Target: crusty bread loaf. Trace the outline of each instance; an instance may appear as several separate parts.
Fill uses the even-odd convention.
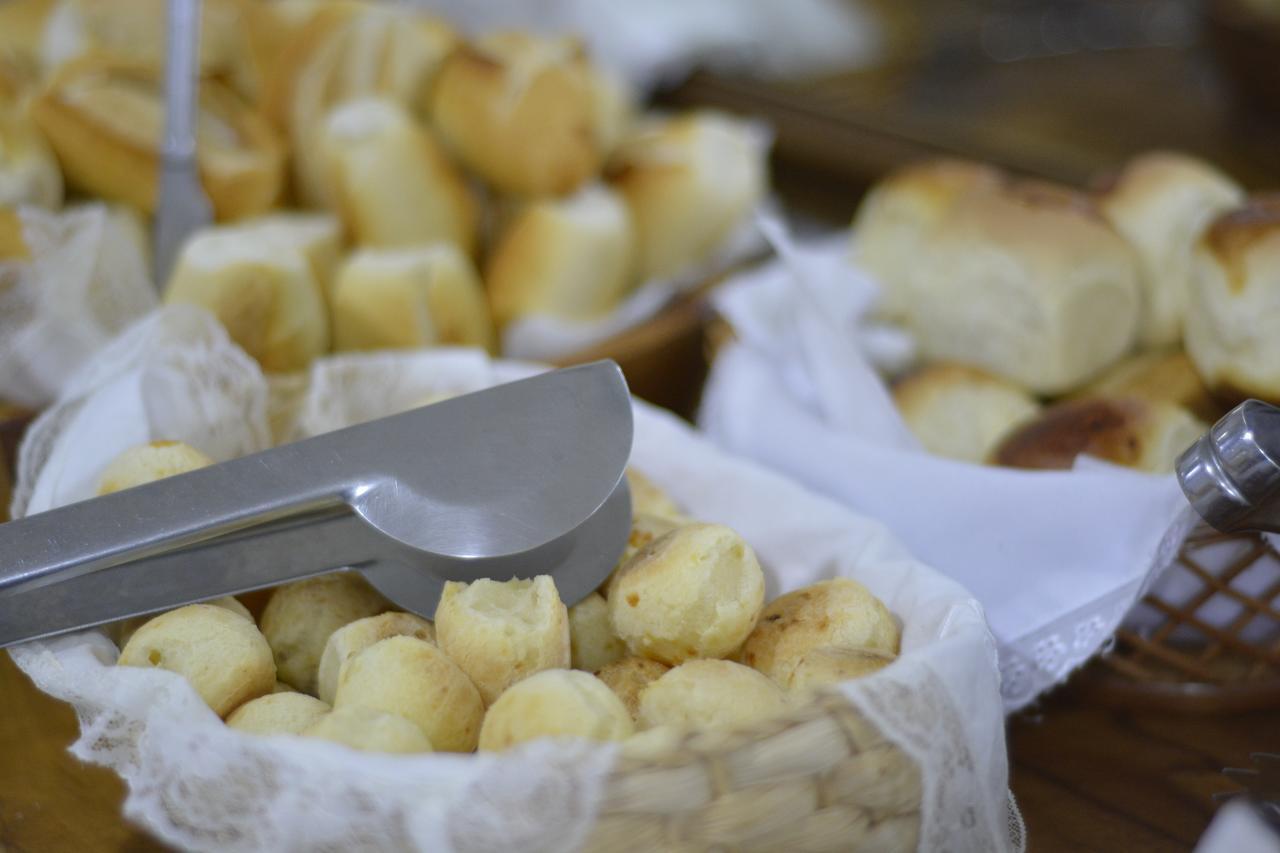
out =
[[[642,657],[632,656],[616,661],[602,668],[596,674],[620,699],[632,717],[638,721],[640,695],[647,686],[671,669],[668,665]]]
[[[335,349],[342,351],[451,345],[492,348],[495,335],[483,287],[470,261],[457,247],[446,243],[425,246],[389,249],[362,249],[350,255],[339,271],[332,297],[332,315]]]
[[[994,189],[1004,181],[1003,175],[994,167],[966,161],[945,159],[924,162],[902,168],[881,179],[864,197],[853,220],[852,245],[855,262],[874,277],[881,290],[881,301],[877,309],[882,315],[894,319],[904,318],[913,299],[912,283],[920,255],[932,230],[946,215],[958,199],[971,192]]]
[[[1035,415],[1041,409],[1038,401],[1024,389],[1013,383],[980,370],[950,363],[937,363],[909,374],[893,386],[893,398],[905,422],[927,451],[945,457],[977,463],[985,461],[996,444],[1011,428]]]
[[[122,201],[150,214],[155,208],[163,122],[163,99],[158,71],[145,66],[91,56],[60,67],[31,106],[31,113],[58,158],[69,186],[106,199]],[[263,212],[275,203],[282,189],[285,150],[269,124],[230,90],[213,79],[201,83],[197,134],[197,161],[201,180],[219,220],[237,219]]]
[[[766,149],[758,135],[744,122],[713,111],[696,111],[669,118],[651,118],[640,122],[618,147],[609,164],[609,181],[624,197],[631,212],[637,238],[637,271],[642,280],[674,275],[699,262],[707,261],[732,233],[741,226],[764,195],[767,186]]]
[[[430,622],[414,614],[394,611],[357,619],[333,631],[326,642],[319,662],[317,674],[317,696],[324,701],[332,703],[336,694],[342,666],[352,657],[377,642],[393,636],[408,636],[434,643],[434,629]]]
[[[1177,456],[1204,432],[1207,426],[1178,405],[1135,398],[1105,397],[1066,401],[1049,407],[1038,417],[1010,433],[993,452],[992,460],[997,464],[1023,468],[1070,468],[1080,454],[1084,454],[1144,471],[1159,473],[1172,471]]]
[[[155,441],[148,444],[130,448],[112,460],[104,470],[99,480],[98,495],[105,495],[204,467],[213,464],[213,460],[198,450],[182,442],[172,441]]]
[[[565,199],[548,198],[531,202],[515,215],[499,235],[486,263],[485,279],[496,322],[501,327],[524,316],[539,314],[574,321],[592,320],[614,309],[634,282],[632,274],[634,234],[627,206],[614,192],[600,185],[589,185]]]
[[[606,600],[598,593],[592,594],[568,609],[570,629],[571,664],[574,669],[595,672],[627,655],[627,647],[613,629]]]
[[[281,692],[265,695],[247,702],[234,711],[226,720],[227,726],[245,732],[262,735],[283,734],[300,734],[317,722],[331,710],[328,704],[306,694],[294,692]]]
[[[420,726],[402,715],[357,705],[352,705],[333,709],[300,733],[304,736],[331,741],[362,751],[396,754],[431,752],[433,745]]]
[[[1123,360],[1077,394],[1081,397],[1133,397],[1158,403],[1163,402],[1181,406],[1206,423],[1215,423],[1229,408],[1214,396],[1186,354],[1181,349],[1144,352]]]
[[[1039,394],[1066,392],[1088,381],[1128,352],[1136,336],[1142,300],[1134,252],[1097,212],[1085,196],[1065,188],[1039,183],[1012,183],[994,190],[969,192],[954,203],[919,252],[906,319],[925,358],[966,363],[1012,380]]]
[[[52,209],[60,207],[63,197],[63,180],[55,155],[34,123],[16,110],[8,111],[0,102],[0,205],[30,204]]]
[[[513,32],[490,33],[453,53],[445,62],[435,83],[431,108],[432,120],[455,155],[499,192],[520,195],[562,195],[573,191],[600,170],[602,158],[598,101],[591,69],[579,41],[568,37],[553,38]]]
[[[1244,192],[1228,176],[1196,158],[1172,152],[1152,152],[1132,159],[1099,199],[1100,210],[1137,252],[1144,298],[1139,340],[1145,347],[1164,347],[1176,344],[1181,339],[1191,272],[1192,249],[1207,224],[1219,214],[1240,204]]]
[[[787,710],[787,698],[778,685],[757,671],[737,663],[723,660],[692,660],[672,669],[647,686],[640,695],[639,723],[645,729],[668,726],[678,729],[722,729],[766,719]]]
[[[1216,218],[1196,246],[1186,329],[1186,350],[1196,368],[1211,389],[1223,399],[1234,402],[1249,396],[1280,403],[1280,314],[1280,195],[1252,197],[1246,205]]]
[[[542,737],[574,737],[600,741],[621,741],[634,733],[634,723],[620,699],[594,675],[576,670],[553,669],[537,673],[511,686],[490,707],[485,716],[479,739],[479,749],[486,751],[501,751],[520,743]]]

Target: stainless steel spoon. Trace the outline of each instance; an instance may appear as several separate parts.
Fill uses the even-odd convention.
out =
[[[1182,490],[1199,515],[1211,526],[1222,532],[1255,531],[1280,532],[1280,408],[1255,400],[1247,400],[1228,413],[1181,455],[1175,467]]]

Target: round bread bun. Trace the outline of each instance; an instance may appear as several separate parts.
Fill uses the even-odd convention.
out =
[[[834,578],[793,591],[777,598],[765,608],[756,627],[743,645],[740,656],[741,661],[770,677],[779,684],[785,685],[802,657],[812,649],[828,646],[862,649],[896,655],[899,651],[900,631],[898,624],[885,605],[860,583],[849,578]]]
[[[609,610],[614,629],[632,653],[674,665],[693,658],[726,656],[735,651],[754,627],[764,599],[764,575],[752,549],[731,528],[712,524],[691,524],[672,531],[650,543],[619,569],[609,591]]]
[[[503,229],[487,260],[485,278],[496,322],[502,327],[527,315],[546,315],[571,321],[590,321],[616,308],[634,282],[631,276],[634,240],[629,211],[617,194],[602,185],[588,184],[569,197],[540,199],[524,206]]]
[[[201,603],[176,609],[150,620],[139,628],[122,650],[117,662],[121,666],[161,668],[182,675],[215,713],[224,718],[247,701],[271,693],[277,679],[270,647],[252,622],[224,608]]]
[[[142,625],[155,618],[156,614],[148,614],[127,619],[112,623],[107,627],[108,636],[114,639],[118,648],[123,648]],[[208,600],[201,603],[222,608],[241,616],[256,626],[251,613],[240,601],[233,597],[229,596]]]
[[[568,194],[599,172],[602,160],[597,84],[579,41],[569,37],[551,38],[513,32],[490,33],[453,53],[445,62],[435,83],[431,114],[445,142],[464,164],[501,193],[532,196]]]
[[[318,688],[318,670],[321,657],[330,636],[334,631],[352,622],[388,610],[388,603],[360,575],[350,572],[336,572],[280,586],[274,590],[261,616],[261,628],[273,651],[280,679],[303,692],[316,695]]]
[[[1153,348],[1172,346],[1181,340],[1190,283],[1192,249],[1208,223],[1218,215],[1239,205],[1245,196],[1242,189],[1225,174],[1197,158],[1174,152],[1154,151],[1129,160],[1111,187],[1099,196],[1100,209],[1115,228],[1136,249],[1143,292],[1143,308],[1139,340],[1144,347]]]
[[[1047,408],[1041,416],[1010,433],[994,451],[992,459],[996,464],[1020,468],[1063,469],[1072,467],[1078,455],[1085,454],[1120,465],[1154,473],[1172,473],[1177,457],[1203,433],[1208,426],[1179,406],[1135,398],[1107,397],[1066,401]]]
[[[571,664],[574,669],[595,672],[627,655],[627,647],[614,632],[609,617],[609,609],[605,600],[598,592],[592,594],[568,609],[570,632]]]
[[[433,745],[421,728],[410,720],[396,714],[361,706],[344,706],[325,714],[302,732],[302,736],[335,742],[361,751],[396,754],[433,752]]]
[[[342,668],[334,703],[335,710],[357,706],[398,714],[418,725],[436,750],[470,752],[476,748],[485,707],[479,692],[459,667],[442,651],[430,642],[409,636],[395,636],[377,642],[350,658]]]
[[[228,727],[254,734],[266,735],[279,734],[300,734],[330,712],[330,705],[318,699],[298,692],[275,692],[249,701],[238,708],[225,720]]]
[[[913,299],[912,280],[919,256],[931,232],[960,198],[969,193],[997,188],[1006,178],[994,167],[968,161],[943,159],[915,164],[899,169],[878,182],[864,197],[853,220],[852,246],[855,263],[874,277],[882,290],[878,313],[893,319],[903,319]]]
[[[647,686],[640,695],[639,720],[642,728],[668,726],[680,729],[723,729],[775,716],[787,709],[787,698],[777,684],[751,668],[726,660],[691,660],[667,672]]]
[[[99,481],[98,495],[106,495],[205,467],[213,464],[213,460],[189,445],[176,441],[155,441],[125,451],[108,464]]]
[[[695,264],[707,261],[746,220],[764,196],[767,186],[766,145],[750,126],[726,115],[710,111],[696,111],[671,118],[643,120],[623,141],[609,163],[609,182],[621,193],[630,209],[637,240],[636,270],[641,281],[681,274]]]
[[[625,470],[631,496],[633,518],[637,519],[642,516],[652,516],[671,520],[676,523],[686,523],[689,519],[673,499],[642,472],[630,466]]]
[[[543,737],[574,737],[600,741],[622,741],[634,733],[634,723],[620,699],[594,675],[576,670],[553,669],[539,672],[511,686],[490,707],[485,716],[479,739],[479,748],[484,751],[501,751],[523,742]]]
[[[1168,403],[1181,406],[1206,423],[1215,423],[1229,408],[1214,396],[1185,352],[1177,350],[1147,352],[1132,356],[1117,364],[1097,380],[1073,396],[1082,397],[1133,397],[1155,403]]]
[[[475,250],[478,225],[478,206],[467,183],[428,129],[416,123],[404,107],[389,98],[364,97],[342,103],[328,114],[319,129],[318,149],[326,180],[332,189],[332,202],[354,241],[361,246],[402,247],[449,242],[469,256]]]
[[[647,686],[672,668],[665,664],[642,657],[631,656],[611,663],[599,670],[595,675],[616,694],[633,718],[638,720],[640,695]]]
[[[914,371],[893,386],[894,401],[906,424],[927,451],[936,455],[976,463],[984,462],[999,440],[1015,426],[1035,416],[1041,408],[1039,402],[1029,393],[1015,384],[977,369],[955,364],[939,363]]]
[[[8,112],[0,104],[0,205],[30,204],[54,210],[61,206],[63,198],[63,181],[56,157],[35,125],[18,111]]]
[[[634,515],[627,543],[613,571],[599,589],[600,594],[607,600],[622,569],[633,557],[651,543],[681,526],[685,522],[678,522],[664,516],[642,515]]]
[[[339,272],[332,300],[334,341],[336,350],[404,349],[443,345],[493,347],[494,331],[483,287],[469,259],[453,244],[439,244],[389,249],[362,249],[349,256]]]
[[[550,576],[542,575],[530,580],[517,579],[504,582],[485,579],[469,583],[446,582],[435,616],[435,626],[440,647],[476,685],[487,707],[511,685],[541,670],[569,667],[571,662],[569,621],[567,611]]]
[[[799,657],[783,685],[788,692],[794,695],[809,695],[823,687],[873,674],[896,660],[896,655],[873,650],[827,646],[810,649]]]
[[[337,629],[329,636],[320,659],[317,678],[317,696],[325,702],[332,703],[336,694],[342,667],[351,657],[379,641],[394,636],[409,636],[429,642],[434,642],[434,629],[430,622],[413,614],[394,611],[355,620]]]
[[[1280,338],[1275,333],[1280,317],[1280,205],[1280,194],[1252,197],[1247,204],[1214,220],[1194,249],[1191,293],[1185,331],[1187,352],[1198,371],[1215,394],[1233,403],[1249,396],[1280,403]]]

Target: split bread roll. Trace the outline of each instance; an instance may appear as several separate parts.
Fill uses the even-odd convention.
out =
[[[619,304],[634,281],[631,275],[634,244],[634,236],[628,208],[616,194],[604,186],[590,185],[565,199],[549,198],[531,202],[520,211],[500,235],[486,263],[486,284],[497,325],[503,326],[526,315],[547,315],[572,321],[589,321],[609,312]]]
[[[1228,407],[1215,398],[1186,353],[1179,350],[1147,352],[1130,357],[1119,363],[1079,393],[1079,397],[1134,397],[1156,403],[1170,403],[1185,408],[1202,421],[1213,423],[1226,413]]]
[[[198,450],[182,442],[174,441],[155,441],[125,451],[114,459],[104,470],[99,480],[98,495],[106,495],[176,475],[196,470],[213,464],[213,460]]]
[[[327,713],[301,732],[302,736],[331,741],[362,751],[397,754],[433,752],[433,745],[418,725],[403,716],[362,706],[344,706]]]
[[[670,670],[646,687],[639,697],[639,723],[646,729],[668,726],[678,729],[720,729],[749,723],[775,716],[788,709],[787,697],[778,685],[754,669],[727,660],[692,660]]]
[[[329,704],[305,694],[294,692],[278,692],[259,697],[242,705],[227,718],[226,723],[228,727],[249,733],[262,735],[285,734],[301,734],[331,711]]]
[[[350,255],[339,271],[332,295],[332,321],[335,347],[338,351],[425,347],[439,345],[472,346],[491,349],[494,343],[494,330],[482,285],[469,259],[456,246],[443,243],[426,246],[389,249],[362,249]]]
[[[633,718],[638,720],[640,696],[646,687],[671,669],[668,665],[642,657],[631,656],[614,662],[604,667],[596,673],[597,677],[617,695]]]
[[[588,673],[574,670],[554,669],[537,673],[511,686],[490,707],[485,716],[479,739],[479,749],[486,751],[501,751],[523,742],[543,737],[573,737],[599,741],[619,741],[631,736],[635,729],[633,720],[621,701],[600,679]]]
[[[1210,388],[1220,397],[1234,402],[1249,396],[1280,403],[1280,266],[1280,194],[1251,198],[1246,205],[1214,220],[1195,248],[1185,343],[1189,357]]]
[[[357,245],[379,247],[401,247],[444,242],[453,243],[469,256],[475,249],[478,224],[478,207],[466,182],[427,128],[418,125],[405,109],[391,99],[369,97],[346,102],[329,113],[320,128],[319,150],[324,173],[332,192],[331,203]]]
[[[698,111],[667,118],[653,118],[641,122],[621,144],[609,163],[609,181],[628,203],[637,237],[636,269],[641,280],[677,275],[693,264],[707,261],[748,217],[763,198],[767,187],[766,148],[759,136],[747,123],[713,111]]]
[[[60,67],[31,106],[31,114],[57,156],[69,186],[89,194],[126,203],[150,215],[155,209],[163,128],[163,93],[159,72],[139,65],[91,57]],[[282,188],[285,150],[268,123],[216,79],[201,82],[197,129],[197,164],[200,178],[218,220],[238,219],[266,211],[276,202]]]
[[[561,195],[572,192],[601,169],[603,136],[595,78],[579,41],[569,37],[543,37],[525,33],[505,32],[489,34],[454,52],[444,63],[435,82],[430,113],[446,144],[463,163],[499,192],[525,196]]]
[[[1007,378],[1039,394],[1061,393],[1079,386],[1125,355],[1135,341],[1142,303],[1137,264],[1133,251],[1080,193],[1048,184],[1024,183],[963,195],[930,233],[929,241],[918,256],[906,321],[926,359],[965,363]]]
[[[0,106],[0,205],[30,204],[54,210],[61,206],[63,198],[63,179],[55,155],[36,126],[17,110],[9,111]]]
[[[275,667],[267,641],[250,620],[223,608],[204,604],[194,604],[174,610],[152,619],[138,629],[121,652],[117,664],[123,666],[162,668],[182,675],[215,713],[224,718],[246,701],[272,693],[276,680]]]
[[[1030,394],[1013,383],[979,370],[959,365],[943,363],[929,366],[907,376],[893,386],[894,402],[907,425],[926,450],[936,455],[976,463],[984,462],[1001,438],[1015,426],[1035,416],[1040,411],[1040,403]]]
[[[1168,403],[1131,398],[1108,397],[1073,400],[1051,406],[1039,417],[1008,435],[993,452],[992,460],[997,464],[1023,468],[1071,468],[1079,455],[1083,454],[1151,473],[1171,473],[1178,456],[1205,431],[1206,425],[1181,407]]]
[[[1112,186],[1098,198],[1101,211],[1137,252],[1144,301],[1138,341],[1146,348],[1173,346],[1181,339],[1190,282],[1192,249],[1204,228],[1219,214],[1239,205],[1244,195],[1242,189],[1224,174],[1208,164],[1190,156],[1168,152],[1150,152],[1128,162]]]
[[[393,636],[409,636],[429,642],[434,642],[434,629],[430,622],[413,614],[401,612],[388,612],[355,620],[333,631],[326,642],[319,663],[317,677],[317,696],[323,701],[332,703],[336,694],[342,666],[352,657],[377,642]]]
[[[329,325],[320,284],[316,280],[312,263],[304,253],[302,247],[267,230],[240,225],[215,227],[195,232],[182,247],[164,295],[164,302],[196,304],[208,310],[223,324],[231,338],[268,372],[290,372],[306,368],[312,360],[329,350]]]

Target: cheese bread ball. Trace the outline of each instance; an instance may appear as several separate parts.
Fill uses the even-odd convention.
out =
[[[275,589],[261,617],[261,628],[273,651],[280,679],[301,691],[315,695],[317,691],[319,663],[329,637],[335,630],[356,620],[383,612],[388,608],[387,602],[360,575],[350,572],[337,572],[284,585]]]
[[[649,515],[634,515],[627,543],[613,571],[599,590],[603,597],[608,598],[621,569],[638,553],[657,539],[669,533],[685,523],[687,519],[679,522],[663,516]]]
[[[158,614],[147,614],[112,623],[108,628],[108,632],[115,640],[118,647],[123,648],[139,628]],[[234,597],[229,596],[206,601],[201,603],[224,608],[243,617],[253,623],[253,616],[246,607]]]
[[[277,676],[271,652],[266,640],[251,621],[224,608],[203,604],[194,604],[166,613],[149,621],[136,631],[119,656],[117,665],[162,668],[182,675],[216,714],[223,718],[246,701],[271,693]]]
[[[317,722],[331,710],[327,703],[305,694],[294,692],[274,692],[243,704],[226,719],[228,727],[255,734],[267,735],[276,734],[300,734]]]
[[[693,660],[674,668],[646,687],[640,695],[639,721],[642,728],[665,726],[696,728],[725,728],[773,716],[787,709],[787,699],[780,687],[762,674],[748,667],[730,661],[716,660]]]
[[[430,622],[415,615],[402,612],[388,612],[381,614],[358,619],[336,630],[329,636],[320,659],[317,682],[319,699],[332,703],[336,694],[341,668],[352,656],[379,641],[395,636],[410,636],[434,643],[434,630]]]
[[[485,707],[479,692],[466,675],[446,654],[430,642],[410,636],[396,636],[379,641],[350,658],[341,670],[334,702],[335,710],[358,706],[399,714],[417,724],[436,750],[470,752],[476,747]]]
[[[541,670],[569,667],[571,660],[568,614],[551,577],[543,575],[531,580],[492,581],[487,579],[469,583],[446,582],[435,616],[435,625],[439,647],[471,678],[488,706],[510,685]]]
[[[793,591],[778,598],[765,608],[755,629],[747,639],[742,649],[740,660],[782,684],[786,684],[801,657],[814,648],[832,646],[865,649],[897,655],[900,643],[900,630],[893,616],[885,606],[859,582],[845,578],[835,578]]]
[[[585,599],[569,609],[571,660],[573,668],[590,672],[595,672],[627,655],[626,645],[617,637],[610,622],[608,606],[604,598],[598,593],[593,593]]]
[[[640,695],[647,686],[671,669],[666,664],[640,657],[632,656],[619,660],[604,667],[596,673],[597,677],[617,695],[634,719],[638,719]]]
[[[635,733],[632,718],[618,697],[594,675],[580,671],[556,669],[537,673],[519,682],[504,692],[486,713],[480,735],[479,748],[488,751],[500,751],[522,742],[542,737],[577,737],[600,741],[622,740]]]
[[[434,746],[418,725],[399,715],[360,706],[348,706],[335,709],[319,718],[316,722],[300,733],[304,736],[335,742],[362,751],[399,754],[431,752]]]
[[[733,653],[752,630],[764,600],[764,575],[752,549],[731,529],[720,525],[698,523],[681,527],[650,543],[621,568],[609,592],[610,616],[616,631],[633,653],[674,665],[699,657],[722,657]]]
[[[869,675],[880,670],[895,660],[895,655],[873,650],[827,646],[812,649],[800,656],[783,686],[791,693],[797,695],[808,695],[818,688]]]
[[[126,450],[112,461],[103,472],[99,482],[98,495],[105,495],[202,468],[213,464],[213,460],[189,445],[176,441],[157,441]]]
[[[689,520],[672,498],[667,494],[642,472],[632,467],[628,467],[625,472],[631,495],[633,519],[642,516],[653,516],[684,524]]]

